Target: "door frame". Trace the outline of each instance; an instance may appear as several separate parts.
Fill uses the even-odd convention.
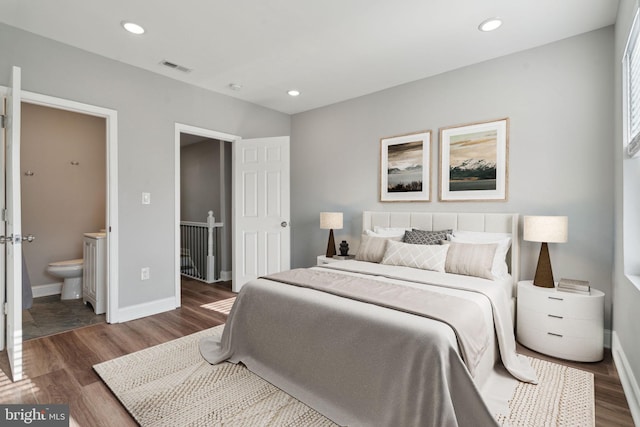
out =
[[[117,111],[84,103],[22,90],[22,102],[104,118],[106,122],[105,136],[106,140],[107,184],[106,217],[108,254],[107,255],[107,300],[106,323],[118,323],[119,306],[118,301],[118,279],[119,275],[118,252],[118,188]],[[1,87],[0,92],[6,93],[7,87]]]
[[[181,194],[180,187],[180,134],[183,133],[229,142],[233,144],[243,138],[239,136],[213,130],[175,122],[174,133],[175,142],[174,185],[175,200],[174,227],[175,233],[174,238],[175,298],[175,306],[180,307],[181,303],[180,242],[180,225],[181,207],[180,198]],[[233,245],[233,230],[232,232],[232,247]],[[235,222],[236,221],[232,221],[232,227]]]

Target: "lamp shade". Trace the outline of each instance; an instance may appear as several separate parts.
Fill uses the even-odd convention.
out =
[[[320,212],[320,229],[343,229],[343,212]]]
[[[527,241],[555,243],[560,243],[567,242],[568,238],[568,218],[565,216],[524,216],[524,226],[523,239]]]

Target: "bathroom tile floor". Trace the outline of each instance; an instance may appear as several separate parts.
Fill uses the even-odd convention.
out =
[[[32,308],[27,310],[23,310],[22,321],[23,319],[23,340],[27,340],[58,333],[93,324],[105,322],[105,315],[96,315],[93,311],[90,305],[83,304],[82,299],[68,300],[61,300],[59,295],[53,295],[44,297],[34,298]]]

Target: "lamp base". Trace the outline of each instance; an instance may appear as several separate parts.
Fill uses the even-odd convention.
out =
[[[329,238],[326,253],[326,257],[331,258],[335,255],[336,255],[336,249],[333,231],[333,229],[330,229],[329,236]]]
[[[548,288],[555,288],[555,283],[553,279],[553,276],[547,242],[542,242],[537,266],[533,283],[536,286]]]

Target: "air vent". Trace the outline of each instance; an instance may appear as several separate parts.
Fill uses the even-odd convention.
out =
[[[193,70],[166,60],[162,60],[160,64],[169,68],[175,69],[180,71],[183,72],[188,73],[192,71]]]

